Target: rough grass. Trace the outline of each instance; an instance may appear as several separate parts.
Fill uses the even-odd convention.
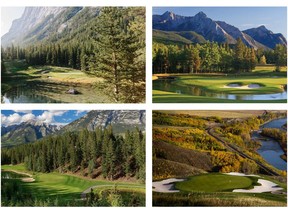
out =
[[[286,195],[273,194],[269,193],[260,193],[256,194],[242,193],[220,192],[216,193],[204,193],[200,192],[184,193],[170,193],[172,194],[165,193],[161,193],[153,192],[153,206],[229,206],[227,207],[236,206],[252,206],[256,207],[261,206],[280,206],[287,207],[287,200]]]
[[[187,181],[179,182],[176,183],[175,186],[178,190],[189,192],[195,191],[196,192],[216,192],[233,191],[233,189],[246,189],[251,188],[256,184],[257,180],[257,178],[242,176],[232,176],[224,174],[216,173],[208,173],[210,174],[205,174],[189,177]]]
[[[210,156],[207,153],[183,148],[178,146],[169,144],[162,141],[154,141],[153,144],[153,149],[155,153],[157,158],[160,158],[180,163],[188,165],[197,168],[207,171],[210,171],[213,167]]]
[[[265,111],[261,110],[161,110],[160,112],[166,113],[177,114],[182,114],[195,115],[205,117],[211,117],[215,116],[223,118],[244,118],[261,115]]]

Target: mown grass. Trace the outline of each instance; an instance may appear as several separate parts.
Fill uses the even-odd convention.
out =
[[[287,82],[287,68],[285,67],[282,68],[281,72],[272,72],[276,68],[272,65],[267,65],[265,66],[257,66],[253,72],[247,73],[241,73],[228,75],[222,74],[215,74],[217,75],[209,74],[205,74],[201,75],[199,74],[193,75],[169,74],[172,76],[177,76],[177,78],[173,83],[179,86],[188,86],[190,85],[197,86],[200,88],[209,92],[220,93],[227,93],[239,95],[244,94],[267,94],[278,93],[283,92],[283,87]],[[232,100],[234,104],[235,103],[263,103],[267,102],[280,103],[284,103],[288,101],[283,99],[270,101],[264,100],[245,100],[245,101],[236,99],[236,100],[221,99],[205,96],[196,96],[185,94],[178,94],[174,92],[165,91],[159,90],[153,90],[153,103],[203,103],[207,102],[208,103],[231,103]],[[248,89],[228,88],[223,87],[227,85],[232,83],[237,83],[241,85],[258,84],[262,87],[259,88]],[[158,79],[155,76],[153,79],[154,80]]]
[[[11,171],[15,171],[27,173],[32,174],[36,181],[32,182],[21,182],[21,187],[34,198],[40,200],[56,200],[60,206],[65,206],[70,203],[75,203],[75,201],[80,200],[80,196],[83,191],[92,186],[97,186],[101,190],[105,190],[110,189],[115,187],[119,190],[134,192],[144,194],[145,192],[145,185],[136,183],[130,183],[117,181],[117,182],[101,180],[91,180],[66,174],[62,174],[54,172],[52,173],[36,173],[27,171],[23,165],[18,165],[12,166],[8,165],[4,165],[0,167],[2,170]],[[98,190],[98,188],[94,190]]]
[[[235,189],[246,189],[253,188],[254,185],[257,185],[257,180],[259,179],[254,177],[240,176],[234,176],[217,173],[208,173],[210,174],[205,174],[189,177],[187,181],[179,182],[176,183],[175,186],[178,190],[189,192],[195,191],[196,192],[211,192],[232,191]]]

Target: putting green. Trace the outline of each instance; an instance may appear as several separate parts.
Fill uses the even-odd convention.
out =
[[[175,185],[176,189],[183,191],[190,192],[194,191],[199,192],[214,192],[233,191],[233,189],[244,189],[253,188],[251,187],[257,183],[254,182],[257,182],[257,178],[253,177],[239,176],[234,176],[217,173],[213,173],[211,174],[206,174],[195,176],[189,177],[187,181],[179,182],[178,181]]]

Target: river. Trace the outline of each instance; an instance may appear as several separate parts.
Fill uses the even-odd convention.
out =
[[[281,147],[279,143],[275,140],[271,138],[267,137],[265,137],[256,132],[255,131],[252,135],[252,139],[257,139],[261,142],[261,146],[257,151],[268,163],[281,170],[286,170],[287,168],[287,162],[284,161],[280,156],[284,154],[284,152]],[[282,126],[287,122],[287,118],[283,118],[279,119],[273,120],[261,126],[261,130],[263,128],[275,128],[282,129]]]

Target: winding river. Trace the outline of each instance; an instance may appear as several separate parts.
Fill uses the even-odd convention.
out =
[[[196,96],[203,96],[221,99],[238,100],[272,100],[287,99],[287,93],[288,92],[284,91],[280,93],[268,94],[236,94],[218,93],[207,91],[197,86],[190,85],[184,86],[176,85],[173,80],[168,80],[161,79],[157,80],[153,80],[153,90],[158,90],[176,93],[180,94],[184,94]]]
[[[265,137],[256,132],[255,131],[252,135],[252,139],[257,139],[261,142],[261,146],[257,151],[268,163],[281,170],[286,170],[287,168],[287,162],[280,158],[280,156],[284,154],[284,152],[280,146],[278,142],[271,138],[267,137]],[[261,130],[263,128],[275,128],[282,129],[282,126],[287,122],[287,118],[283,118],[279,119],[273,120],[261,126]]]

